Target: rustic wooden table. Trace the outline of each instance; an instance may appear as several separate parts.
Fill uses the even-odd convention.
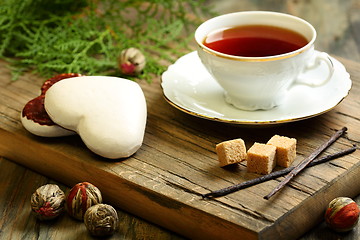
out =
[[[360,0],[348,0],[342,1],[331,0],[301,1],[297,0],[289,1],[266,0],[262,1],[248,1],[227,0],[215,4],[214,9],[222,13],[246,10],[267,10],[285,12],[302,17],[314,25],[318,32],[318,39],[316,43],[316,48],[329,53],[334,56],[350,60],[345,62],[352,67],[352,71],[356,73],[356,69],[360,64],[355,64],[360,61]],[[30,196],[39,186],[49,183],[56,183],[64,190],[69,190],[69,186],[38,173],[37,169],[31,170],[4,157],[0,157],[0,239],[92,239],[85,229],[84,224],[64,216],[54,221],[48,222],[37,221],[30,213]],[[146,221],[126,212],[126,209],[117,208],[120,219],[120,231],[110,239],[184,239],[183,237],[154,224]],[[351,232],[339,234],[329,230],[323,222],[301,237],[301,239],[360,239],[360,224]],[[179,116],[190,124],[193,120],[198,127],[204,120],[198,120],[172,109],[172,116]],[[305,125],[316,124],[317,119],[312,119],[294,126],[305,128]],[[217,138],[208,137],[210,140],[229,137],[232,135],[224,136],[217,132]],[[360,195],[354,199],[360,205]],[[321,119],[321,125],[328,121]],[[358,177],[354,184],[360,184]],[[157,101],[164,101],[160,97]],[[284,127],[280,131],[285,132]],[[358,96],[355,100],[360,101]],[[228,134],[231,130],[227,129]]]

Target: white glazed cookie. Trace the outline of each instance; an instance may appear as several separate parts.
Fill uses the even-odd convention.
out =
[[[133,154],[141,147],[144,135],[147,115],[146,102],[144,95],[140,87],[136,82],[122,78],[101,76],[82,76],[63,80],[55,84],[46,92],[45,99],[45,107],[46,111],[52,120],[57,124],[63,127],[77,132],[90,150],[101,156],[112,159],[129,157]]]
[[[72,135],[77,134],[73,131],[68,130],[54,123],[50,118],[45,110],[44,105],[44,99],[46,92],[51,86],[57,82],[67,78],[72,78],[77,77],[81,74],[69,73],[57,75],[45,81],[41,87],[39,96],[33,99],[26,103],[21,113],[20,119],[24,128],[33,134],[44,137],[56,137]]]
[[[71,131],[63,128],[55,124],[53,125],[42,125],[33,121],[22,115],[21,116],[21,120],[22,124],[26,130],[35,135],[43,137],[59,137],[72,135],[77,134],[73,131]]]

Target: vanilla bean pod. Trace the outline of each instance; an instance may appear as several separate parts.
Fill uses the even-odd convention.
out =
[[[202,195],[204,199],[214,198],[224,196],[237,191],[268,181],[285,175],[292,171],[295,167],[289,167],[263,176],[238,184],[234,185]],[[324,163],[330,160],[338,158],[356,151],[357,147],[354,145],[353,147],[322,157],[311,162],[307,167],[311,167],[319,164]]]
[[[330,139],[321,145],[308,157],[297,165],[291,172],[287,174],[283,180],[271,191],[268,195],[264,196],[264,199],[269,199],[276,193],[280,190],[295,176],[300,172],[312,161],[323,151],[338,139],[341,135],[345,133],[347,129],[348,128],[344,127],[340,130],[339,130],[334,134],[330,137]]]

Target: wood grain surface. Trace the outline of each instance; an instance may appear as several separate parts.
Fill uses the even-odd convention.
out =
[[[345,59],[359,60],[359,52],[357,48],[359,19],[353,12],[359,9],[359,1],[303,1],[284,1],[282,5],[273,1],[244,1],[240,3],[223,1],[223,7],[239,4],[239,10],[252,10],[256,9],[285,11],[305,18],[322,18],[308,10],[313,8],[320,9],[317,2],[322,2],[329,9],[338,13],[338,20],[349,24],[343,28],[336,27],[338,35],[333,35],[332,31],[322,33],[328,36],[318,48],[342,56],[337,58],[345,64],[354,81],[354,86],[350,94],[340,105],[330,112],[316,118],[304,121],[266,129],[242,128],[211,122],[186,115],[168,105],[162,97],[158,78],[152,84],[140,83],[147,97],[149,116],[144,145],[134,157],[121,162],[105,161],[91,154],[83,145],[78,137],[45,140],[31,135],[24,130],[19,122],[19,115],[24,103],[37,94],[40,85],[44,79],[31,75],[26,75],[19,81],[11,83],[6,63],[0,63],[1,80],[0,101],[1,130],[0,141],[9,148],[0,147],[0,152],[7,157],[0,160],[0,189],[2,193],[0,200],[0,238],[5,239],[82,239],[91,238],[82,224],[71,219],[65,215],[57,220],[47,223],[36,221],[29,213],[29,200],[32,192],[38,187],[55,179],[65,191],[74,183],[91,178],[106,194],[106,201],[117,204],[121,220],[120,232],[112,238],[117,239],[181,239],[182,237],[126,213],[131,212],[152,221],[159,218],[154,212],[169,209],[167,220],[154,222],[181,234],[201,238],[196,232],[206,231],[224,236],[235,231],[232,224],[226,224],[229,231],[215,232],[223,227],[216,219],[200,214],[204,210],[214,213],[220,204],[222,210],[216,214],[230,223],[236,218],[241,218],[251,230],[240,236],[252,238],[259,229],[263,229],[264,239],[277,239],[279,235],[272,235],[268,224],[277,226],[277,231],[291,232],[297,237],[322,220],[318,210],[333,196],[335,187],[337,194],[347,193],[355,197],[359,192],[359,157],[358,153],[306,171],[303,176],[299,176],[270,203],[260,200],[260,205],[254,200],[267,193],[270,188],[276,185],[277,181],[211,201],[199,200],[199,194],[256,176],[244,172],[244,164],[234,168],[221,169],[217,165],[214,147],[217,142],[243,136],[249,146],[255,141],[265,141],[275,133],[296,137],[299,142],[297,162],[315,149],[322,140],[344,125],[350,128],[345,138],[340,139],[327,153],[341,149],[354,143],[359,143],[359,103],[360,79],[359,64]],[[324,235],[329,239],[355,239],[359,234],[359,227],[347,234],[338,234],[331,231],[321,223],[316,229],[303,236],[304,239],[321,239]],[[121,176],[104,182],[96,176],[110,176],[110,174]],[[62,157],[72,158],[76,160],[66,165],[61,165]],[[130,196],[135,201],[130,204],[123,199],[119,195]],[[34,169],[30,170],[8,160],[17,161],[21,158],[21,163]],[[33,162],[48,159],[39,166]],[[188,222],[189,219],[198,219],[198,223]],[[301,204],[300,210],[291,210]],[[303,203],[304,199],[317,199]],[[281,221],[282,216],[286,216],[287,221]],[[346,184],[351,179],[354,185]],[[181,232],[186,228],[192,232]],[[323,29],[327,24],[317,27]],[[95,162],[96,168],[90,167]],[[215,225],[212,230],[206,229]],[[254,202],[253,206],[247,202]],[[244,6],[246,2],[250,7]]]

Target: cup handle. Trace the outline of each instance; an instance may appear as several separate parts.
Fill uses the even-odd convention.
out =
[[[297,77],[291,87],[295,85],[306,85],[312,87],[318,87],[322,86],[328,82],[331,78],[334,72],[334,65],[330,57],[327,53],[323,52],[317,52],[314,60],[306,65],[304,71],[303,69],[303,73],[316,68],[319,66],[322,61],[325,62],[329,70],[327,76],[323,79],[307,79],[299,77]]]

